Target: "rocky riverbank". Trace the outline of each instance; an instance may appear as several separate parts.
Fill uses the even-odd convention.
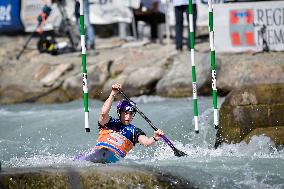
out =
[[[190,55],[188,51],[177,52],[173,44],[168,45],[152,44],[145,42],[136,42],[128,43],[115,39],[102,39],[98,41],[98,49],[94,52],[88,50],[87,61],[89,96],[91,98],[105,99],[108,95],[110,91],[110,87],[113,82],[118,81],[123,84],[125,92],[130,96],[134,96],[146,94],[174,97],[192,96],[191,71]],[[28,48],[19,61],[15,58],[17,54],[21,49],[27,37],[18,36],[8,37],[3,35],[0,39],[1,44],[0,51],[0,104],[10,104],[27,102],[46,103],[57,103],[71,101],[82,97],[82,78],[81,57],[80,52],[71,53],[62,55],[54,56],[47,54],[39,54],[35,48],[36,39],[32,40]],[[270,52],[267,53],[217,54],[217,84],[219,95],[225,95],[232,90],[239,87],[250,84],[265,83],[284,83],[284,53],[280,52]],[[207,40],[195,45],[197,52],[195,53],[198,91],[199,95],[211,95],[211,78],[209,45]]]

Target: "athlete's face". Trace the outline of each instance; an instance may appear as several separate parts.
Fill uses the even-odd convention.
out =
[[[125,125],[129,125],[133,118],[133,112],[126,112],[122,111],[121,113],[121,117],[119,118],[121,118],[121,122]]]

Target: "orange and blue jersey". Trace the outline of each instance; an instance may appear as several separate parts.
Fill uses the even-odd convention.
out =
[[[127,153],[131,150],[136,143],[138,143],[138,137],[141,135],[146,135],[143,131],[132,124],[127,125],[123,125],[119,119],[117,119],[110,117],[110,119],[108,123],[103,126],[99,124],[99,132],[98,143],[97,143],[95,148],[97,149],[106,148],[114,152],[121,157],[125,157]]]

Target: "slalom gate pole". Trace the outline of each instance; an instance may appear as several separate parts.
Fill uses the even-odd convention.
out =
[[[82,63],[83,81],[83,93],[84,103],[85,121],[85,130],[86,132],[90,132],[89,121],[89,117],[88,98],[88,89],[87,74],[86,55],[86,45],[85,34],[84,15],[84,11],[83,0],[80,0],[80,30],[81,40],[82,58]]]
[[[215,129],[218,129],[219,127],[218,106],[217,108],[217,90],[216,81],[217,77],[216,74],[215,55],[214,36],[213,16],[213,13],[212,0],[208,0],[209,14],[209,23],[210,41],[210,60],[211,64],[212,82],[212,95],[213,99],[214,115],[214,121]]]
[[[189,0],[189,19],[190,41],[191,60],[192,68],[192,84],[193,94],[194,112],[194,119],[195,129],[195,133],[199,133],[198,122],[198,110],[197,97],[197,93],[196,76],[195,62],[194,55],[194,36],[193,19],[193,9],[192,0]]]

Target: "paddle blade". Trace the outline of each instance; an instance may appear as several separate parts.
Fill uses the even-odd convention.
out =
[[[188,155],[187,154],[177,149],[169,139],[164,135],[161,136],[162,138],[165,142],[166,143],[171,147],[174,152],[175,156],[179,157],[184,156]]]
[[[187,156],[187,154],[175,148],[174,151],[174,155],[178,157]]]

